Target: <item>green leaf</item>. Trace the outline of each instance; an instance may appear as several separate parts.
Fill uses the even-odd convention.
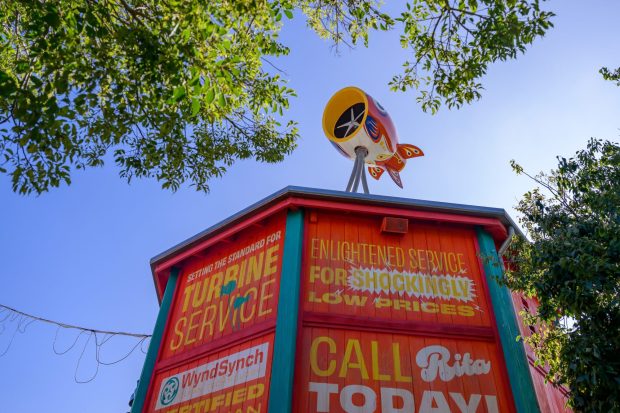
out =
[[[179,86],[175,88],[173,92],[173,100],[176,101],[180,101],[186,94],[186,90],[184,86]]]
[[[196,98],[193,98],[192,100],[191,111],[192,109],[191,116],[193,117],[197,115],[200,110],[201,106],[200,102],[201,101]]]
[[[60,25],[61,21],[60,17],[56,9],[52,9],[43,17],[43,21],[44,21],[52,27],[56,28]]]
[[[213,101],[215,97],[215,92],[213,88],[212,88],[207,91],[205,98],[207,104],[211,104]]]

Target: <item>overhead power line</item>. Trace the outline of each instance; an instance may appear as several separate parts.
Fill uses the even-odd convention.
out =
[[[152,335],[118,331],[111,331],[88,328],[56,321],[41,317],[35,316],[2,304],[0,304],[0,335],[3,335],[7,330],[11,331],[10,326],[13,325],[12,333],[5,348],[0,351],[0,357],[4,356],[8,352],[12,345],[17,334],[24,334],[29,326],[36,322],[40,322],[56,326],[56,331],[53,342],[53,352],[58,355],[63,355],[75,348],[82,336],[86,336],[74,373],[74,380],[79,383],[86,383],[92,381],[96,376],[99,370],[99,365],[111,365],[116,364],[124,360],[128,357],[138,348],[146,354],[143,345]],[[121,357],[111,361],[104,361],[101,357],[101,348],[113,338],[118,336],[132,338],[138,341]],[[95,373],[85,380],[78,378],[78,371],[85,353],[91,343],[94,345],[96,365]],[[59,334],[62,329],[71,329],[79,331],[72,343],[65,349],[61,350],[57,349],[57,343]]]
[[[148,338],[152,335],[135,333],[125,332],[118,332],[94,329],[73,325],[52,320],[36,316],[23,312],[2,304],[0,304],[0,317],[2,317],[2,313],[5,311],[23,316],[33,320],[34,321],[39,321],[55,325],[60,327],[67,328],[76,329],[96,333],[114,335],[126,336],[140,338]],[[10,315],[10,314],[4,318],[0,318],[0,324],[7,319]]]

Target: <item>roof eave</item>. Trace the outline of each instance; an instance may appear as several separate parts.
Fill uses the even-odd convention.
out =
[[[190,248],[240,222],[248,216],[252,216],[268,208],[275,206],[291,198],[326,200],[361,204],[372,206],[396,207],[409,210],[434,212],[496,219],[500,221],[507,231],[511,225],[517,234],[523,236],[518,227],[504,209],[433,201],[365,194],[292,186],[288,186],[253,204],[222,221],[187,239],[152,258],[150,264],[157,292],[158,297],[162,297],[163,291],[159,291],[156,275],[156,267]]]

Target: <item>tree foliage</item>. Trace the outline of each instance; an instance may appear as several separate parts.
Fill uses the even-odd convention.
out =
[[[238,0],[210,1],[186,0],[65,0],[45,1],[17,0],[0,3],[0,172],[11,175],[14,190],[20,193],[40,193],[70,181],[72,170],[96,166],[111,158],[120,166],[123,178],[154,177],[166,188],[176,189],[187,180],[201,190],[207,190],[210,178],[220,176],[236,159],[254,158],[260,161],[277,162],[294,149],[298,135],[295,122],[280,123],[294,93],[268,60],[287,54],[289,49],[277,39],[284,21],[293,18],[295,9],[305,13],[310,28],[337,43],[368,44],[370,31],[402,29],[401,44],[412,52],[412,58],[391,83],[393,89],[420,88],[418,99],[424,109],[435,112],[442,103],[454,108],[481,97],[481,79],[492,62],[513,58],[550,27],[551,12],[540,10],[540,0],[413,0],[404,4],[402,12],[393,16],[383,12],[377,0]]]
[[[293,149],[297,133],[293,123],[281,127],[273,115],[286,109],[292,92],[278,75],[271,75],[263,69],[263,57],[286,55],[289,50],[277,41],[282,14],[292,12],[281,3],[231,1],[223,2],[138,0],[130,3],[126,0],[66,0],[46,2],[32,1],[3,2],[1,22],[0,115],[4,121],[0,150],[12,176],[14,189],[20,193],[41,192],[64,181],[69,184],[71,168],[101,165],[109,150],[126,178],[152,176],[163,182],[163,186],[175,189],[187,179],[201,189],[206,189],[209,178],[220,175],[234,160],[252,157],[267,162],[279,161]]]
[[[425,111],[437,112],[442,103],[450,107],[459,107],[480,98],[482,89],[481,79],[491,63],[514,58],[538,37],[542,37],[552,25],[553,12],[541,10],[539,0],[414,0],[406,3],[403,11],[393,17],[381,12],[375,2],[371,0],[344,2],[337,0],[305,1],[303,9],[309,17],[310,26],[322,36],[337,42],[346,42],[350,39],[353,44],[361,40],[367,45],[369,29],[387,30],[397,26],[402,32],[400,39],[402,47],[411,51],[412,59],[403,63],[403,73],[394,76],[390,84],[392,89],[404,91],[413,88],[420,90],[417,99]]]
[[[543,326],[527,340],[535,349],[540,364],[549,368],[548,379],[566,386],[570,389],[570,402],[576,411],[597,412],[620,412],[620,286],[620,148],[619,144],[592,139],[586,149],[579,151],[571,159],[559,158],[558,168],[549,174],[542,174],[532,177],[543,189],[538,188],[526,193],[516,208],[522,214],[521,223],[531,238],[531,242],[521,239],[515,241],[512,248],[513,264],[507,274],[507,284],[511,288],[536,297],[540,303],[536,314],[528,315],[527,322]],[[516,173],[525,173],[517,163],[512,163]]]
[[[620,67],[615,69],[616,70],[611,70],[606,67],[602,67],[599,71],[605,80],[616,82],[616,86],[620,86]]]

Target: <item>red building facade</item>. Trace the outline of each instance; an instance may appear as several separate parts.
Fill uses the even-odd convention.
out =
[[[533,367],[533,358],[515,338],[521,331],[515,308],[520,300],[495,281],[502,271],[496,251],[505,242],[513,223],[504,210],[433,202],[289,187],[154,258],[151,263],[161,308],[132,412],[190,413],[209,412],[555,412],[564,411],[565,394],[540,380],[543,374]]]

